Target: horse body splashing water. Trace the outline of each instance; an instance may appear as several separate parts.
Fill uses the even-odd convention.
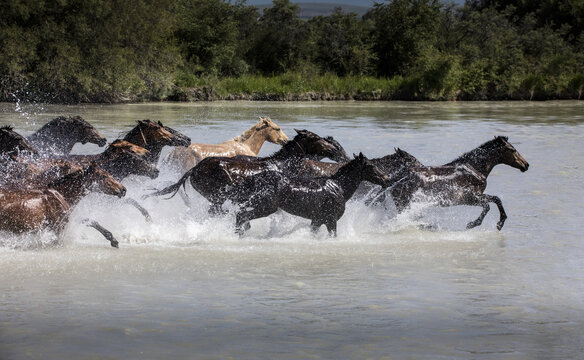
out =
[[[70,173],[52,182],[46,186],[38,186],[14,188],[0,188],[0,230],[18,233],[41,231],[47,229],[60,233],[63,229],[68,220],[72,207],[93,187],[104,193],[121,197],[125,196],[126,190],[124,186],[118,182],[108,173],[93,163],[88,166]],[[117,247],[119,243],[112,237],[110,238],[106,235],[112,246]],[[91,226],[99,230],[95,222]]]
[[[189,180],[194,189],[211,202],[210,213],[215,214],[222,213],[221,206],[227,199],[226,192],[229,187],[237,186],[247,176],[253,175],[267,171],[278,171],[295,173],[302,159],[308,157],[322,158],[327,157],[335,160],[342,161],[347,159],[346,153],[338,143],[331,143],[327,138],[323,138],[316,134],[306,130],[296,130],[297,134],[293,139],[289,141],[277,152],[267,158],[259,158],[247,156],[225,157],[211,157],[204,159],[189,171],[176,183],[151,195],[161,195],[175,193]]]
[[[518,169],[524,172],[528,170],[529,164],[508,141],[508,137],[499,136],[468,152],[451,162],[442,166],[407,166],[392,176],[392,184],[388,189],[399,212],[404,211],[414,199],[416,194],[420,192],[424,195],[436,200],[439,206],[452,206],[461,205],[480,206],[484,209],[477,219],[468,223],[466,228],[471,228],[481,225],[484,218],[490,209],[489,202],[496,203],[500,213],[500,218],[497,224],[497,229],[501,230],[507,217],[500,198],[493,195],[484,194],[487,184],[487,178],[494,167],[499,164],[505,164]]]
[[[170,152],[165,159],[165,163],[172,168],[183,173],[188,170],[207,157],[231,157],[240,155],[257,156],[263,144],[266,141],[276,144],[283,145],[289,140],[280,127],[267,117],[260,117],[259,121],[252,127],[236,137],[219,144],[211,144],[195,143],[191,144],[187,147],[177,147]]]
[[[107,143],[106,138],[102,135],[89,123],[79,116],[67,117],[62,116],[54,119],[46,124],[37,131],[28,137],[29,142],[44,156],[64,156],[69,155],[73,147],[77,143],[92,143],[102,147]]]
[[[313,179],[275,171],[268,171],[246,177],[237,187],[233,187],[228,193],[227,197],[235,203],[242,206],[236,215],[236,230],[241,236],[249,227],[249,221],[259,218],[268,216],[281,209],[291,214],[311,220],[312,231],[316,231],[324,224],[330,234],[336,236],[337,232],[337,222],[345,212],[345,203],[351,198],[362,181],[368,181],[383,187],[388,186],[388,177],[378,170],[373,163],[365,158],[361,153],[352,160],[344,164],[332,176]]]

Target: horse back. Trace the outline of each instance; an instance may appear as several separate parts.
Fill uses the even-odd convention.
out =
[[[13,232],[19,233],[40,230],[47,227],[57,231],[61,230],[68,216],[70,210],[70,206],[61,194],[55,190],[51,189],[43,190],[0,190],[0,229]]]

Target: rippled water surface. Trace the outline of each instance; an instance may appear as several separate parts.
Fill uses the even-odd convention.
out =
[[[10,125],[26,136],[57,115],[82,115],[111,141],[128,131],[138,119],[160,120],[199,142],[217,143],[235,136],[255,123],[259,116],[269,116],[291,137],[298,128],[336,137],[349,153],[362,152],[370,157],[384,156],[400,146],[428,165],[443,164],[497,135],[505,135],[531,165],[525,174],[501,164],[492,171],[486,193],[500,196],[509,217],[502,231],[496,231],[497,209],[493,205],[482,226],[468,232],[464,224],[478,216],[481,208],[463,207],[436,209],[427,204],[416,204],[410,211],[396,216],[394,208],[369,208],[357,200],[349,202],[336,239],[328,237],[324,228],[315,235],[309,231],[309,221],[280,212],[252,222],[252,229],[240,240],[233,232],[233,214],[215,218],[207,216],[208,203],[187,185],[191,209],[180,198],[140,200],[155,218],[148,224],[137,211],[104,195],[92,194],[78,204],[64,233],[58,238],[49,233],[18,236],[0,232],[0,359],[252,359],[359,359],[363,358],[420,359],[580,359],[584,350],[584,244],[582,240],[584,157],[584,102],[426,103],[394,102],[269,103],[265,102],[218,102],[187,104],[166,103],[100,106],[65,106],[0,104],[0,125]],[[165,172],[156,180],[136,177],[125,179],[129,197],[137,198],[176,179],[176,175]],[[93,217],[111,230],[120,242],[120,249],[114,249],[94,230],[79,223],[85,217]],[[102,150],[93,145],[75,146],[75,153],[94,153]],[[260,154],[268,155],[279,147],[267,143]]]

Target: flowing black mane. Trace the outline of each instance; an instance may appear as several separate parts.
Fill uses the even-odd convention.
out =
[[[508,136],[496,136],[495,138],[486,142],[482,144],[476,148],[463,154],[449,163],[445,164],[446,166],[455,165],[462,163],[467,163],[476,159],[479,157],[489,154],[491,150],[495,149],[503,143],[508,141]]]

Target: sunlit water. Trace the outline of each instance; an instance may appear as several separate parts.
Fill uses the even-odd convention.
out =
[[[584,102],[507,103],[319,103],[218,102],[214,103],[93,106],[65,106],[0,104],[0,126],[9,124],[26,136],[57,115],[81,115],[111,140],[125,133],[139,119],[160,120],[200,142],[221,142],[249,128],[261,116],[269,116],[290,136],[301,127],[338,139],[349,153],[362,152],[370,157],[384,156],[400,146],[427,164],[442,164],[498,135],[505,135],[531,165],[526,174],[500,164],[490,175],[486,193],[500,196],[509,217],[502,231],[495,230],[499,212],[493,205],[482,226],[469,232],[464,225],[478,216],[481,208],[463,207],[437,209],[423,203],[396,217],[395,209],[369,208],[353,200],[339,223],[339,237],[329,239],[324,228],[315,235],[309,231],[309,221],[283,213],[252,221],[252,229],[240,240],[233,232],[234,215],[212,218],[207,215],[207,202],[187,185],[190,209],[181,198],[140,200],[155,218],[148,224],[136,210],[104,195],[91,194],[77,206],[64,233],[59,237],[49,233],[16,236],[0,232],[0,359],[252,359],[357,359],[361,358],[422,359],[580,359],[584,348],[584,245],[582,241],[584,157]],[[166,171],[156,180],[135,177],[124,180],[130,197],[137,198],[177,178]],[[110,229],[120,242],[120,249],[114,249],[95,231],[79,222],[89,216]],[[75,146],[74,153],[92,153],[100,151],[95,145]],[[278,146],[266,144],[260,155],[271,154]]]

